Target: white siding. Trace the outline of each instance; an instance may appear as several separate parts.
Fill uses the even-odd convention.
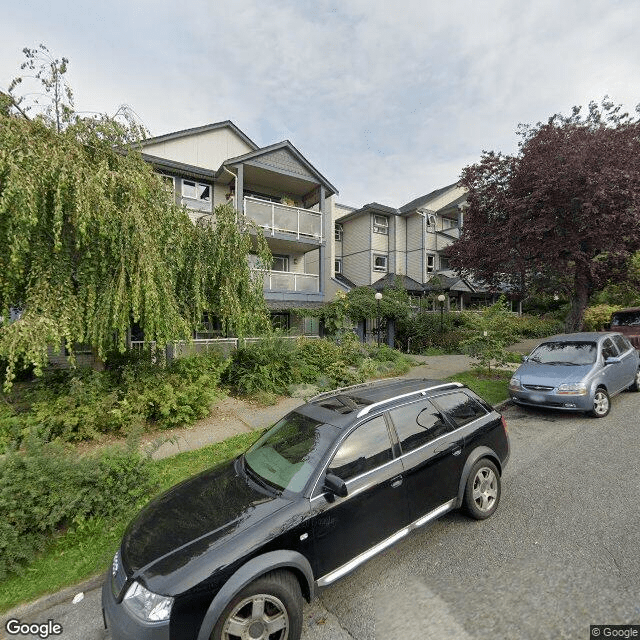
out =
[[[227,159],[245,154],[254,150],[228,127],[221,128],[155,143],[146,144],[142,150],[146,153],[175,161],[210,169],[217,169]]]
[[[421,283],[424,281],[422,261],[423,241],[422,243],[423,231],[423,220],[420,215],[415,214],[407,217],[406,221],[407,229],[406,228],[407,246],[406,252],[407,260],[407,270],[406,275]]]
[[[356,218],[343,222],[344,235],[343,240],[343,274],[359,286],[371,284],[371,254],[370,250],[371,232],[371,223],[369,215],[363,215]]]

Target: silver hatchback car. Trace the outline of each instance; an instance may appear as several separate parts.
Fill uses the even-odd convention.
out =
[[[625,336],[615,332],[558,334],[538,345],[515,372],[509,383],[509,390],[512,401],[522,405],[588,412],[598,419],[609,414],[611,397],[627,389],[640,391],[640,355]]]

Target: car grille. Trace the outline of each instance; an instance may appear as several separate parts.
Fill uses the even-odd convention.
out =
[[[526,385],[527,384],[523,385],[523,387],[528,390],[535,391],[550,391],[554,388],[553,386],[535,385]]]

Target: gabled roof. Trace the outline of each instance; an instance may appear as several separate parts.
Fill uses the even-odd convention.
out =
[[[426,205],[430,202],[436,199],[448,191],[458,187],[458,183],[454,183],[433,191],[428,194],[419,197],[400,207],[399,212],[402,214],[411,212]],[[461,198],[464,199],[465,195]]]
[[[375,213],[386,215],[399,215],[399,211],[392,207],[375,202],[372,202],[364,205],[360,208],[350,212],[336,219],[336,222],[343,222],[367,213],[369,214]]]
[[[154,144],[167,141],[198,134],[222,128],[229,128],[248,145],[255,149],[259,149],[258,145],[249,138],[230,120],[226,120],[221,122],[213,123],[193,128],[187,129],[149,138],[140,143],[143,148],[147,145]]]
[[[245,154],[225,160],[218,171],[218,175],[223,172],[223,167],[245,163],[280,150],[286,150],[292,154],[301,165],[330,191],[327,195],[332,195],[338,193],[337,189],[316,169],[288,139],[265,147],[259,148]]]
[[[335,280],[336,280],[343,285],[351,289],[353,289],[357,287],[358,286],[354,283],[352,281],[342,274],[336,272],[335,276]]]
[[[409,277],[403,274],[387,273],[385,276],[378,280],[370,286],[378,291],[382,291],[384,288],[395,287],[398,280],[401,287],[407,291],[423,293],[424,289],[423,285]]]
[[[424,291],[437,291],[441,290],[450,291],[463,291],[477,293],[487,291],[482,286],[458,275],[451,270],[437,272],[424,286]]]

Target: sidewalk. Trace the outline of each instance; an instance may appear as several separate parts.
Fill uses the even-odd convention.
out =
[[[158,459],[171,456],[181,452],[200,448],[207,445],[224,440],[235,435],[265,428],[273,424],[287,413],[305,402],[303,398],[282,397],[274,406],[259,406],[231,397],[227,397],[215,406],[211,415],[189,427],[162,433],[173,440],[166,442],[154,452],[153,458]],[[402,377],[440,380],[472,368],[474,362],[469,356],[459,355],[425,356],[413,355],[413,359],[421,363]],[[524,340],[509,347],[509,350],[527,355],[542,339]]]

